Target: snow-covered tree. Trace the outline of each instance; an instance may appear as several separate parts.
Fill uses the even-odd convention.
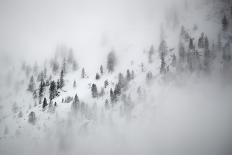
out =
[[[102,76],[104,73],[103,66],[101,64],[100,68],[100,72]]]
[[[115,68],[116,62],[116,58],[115,53],[116,52],[112,51],[108,54],[107,59],[107,66],[108,72],[113,72]]]
[[[29,82],[28,89],[27,90],[31,92],[33,92],[35,89],[35,84],[34,77],[32,75]]]
[[[64,81],[64,72],[65,71],[61,70],[59,82],[60,84],[59,88],[63,88],[65,84]]]
[[[152,45],[149,50],[148,55],[148,62],[151,63],[153,62],[154,49],[153,45]]]
[[[228,30],[229,22],[226,16],[227,15],[224,15],[222,21],[222,29],[223,31],[227,31]]]
[[[72,109],[73,111],[77,111],[79,107],[80,102],[78,97],[76,93],[73,101],[72,104]]]
[[[94,98],[98,97],[98,92],[96,84],[92,84],[91,90],[92,94],[93,99]]]
[[[100,77],[99,73],[96,73],[95,79],[98,80],[100,79]]]
[[[45,110],[46,106],[47,108],[48,103],[46,98],[44,98],[42,106],[43,110]]]
[[[28,115],[28,121],[29,123],[34,125],[36,121],[35,111],[34,113],[33,111],[29,113],[31,114]]]
[[[82,67],[81,78],[85,78],[86,75],[84,67],[83,69]]]
[[[50,85],[49,92],[49,96],[50,102],[55,98],[57,94],[57,90],[56,83],[55,81],[52,81]]]

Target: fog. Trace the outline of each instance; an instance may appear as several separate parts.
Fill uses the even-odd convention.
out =
[[[196,69],[179,69],[178,65],[171,67],[171,59],[175,53],[178,59],[177,63],[181,64],[178,54],[181,28],[183,25],[189,35],[188,41],[195,37],[194,46],[203,31],[209,39],[209,49],[213,52],[213,43],[218,44],[219,33],[225,36],[222,40],[222,47],[226,46],[226,39],[231,37],[231,28],[226,32],[221,32],[221,17],[228,12],[220,2],[216,0],[126,0],[32,0],[0,0],[0,138],[0,154],[9,155],[18,154],[22,155],[33,154],[67,155],[79,154],[83,155],[96,154],[141,154],[148,155],[152,154],[163,155],[223,155],[231,154],[232,136],[231,114],[232,104],[231,62],[228,70],[225,69],[224,58],[224,48],[218,52],[210,65],[210,72],[204,71],[204,65]],[[57,52],[63,48],[68,51],[72,50],[79,69],[65,73],[65,85],[54,99],[50,101],[48,109],[42,108],[43,104],[38,104],[37,98],[33,98],[35,93],[39,91],[42,80],[48,80],[48,86],[41,98],[50,98],[50,80],[59,81],[60,73],[53,73],[51,62],[56,56],[63,60]],[[127,69],[135,72],[135,77],[128,84],[116,103],[110,102],[110,108],[105,107],[105,100],[111,98],[109,89],[117,86],[118,73],[125,73]],[[101,75],[100,81],[95,78],[101,64],[106,71],[107,55],[110,51],[114,51],[117,58],[116,68],[113,73],[105,71]],[[168,52],[165,64],[169,65],[165,74],[161,74],[162,58],[159,54],[160,44],[164,39],[168,43]],[[108,88],[104,87],[106,96],[93,98],[91,93],[92,89],[91,84],[96,83],[99,92],[105,81],[109,80]],[[81,107],[75,115],[72,110],[74,101],[66,102],[66,98],[77,94],[80,100],[80,104],[84,103],[87,107]],[[36,89],[31,96],[27,87],[31,76],[34,76]],[[154,48],[153,63],[147,62],[147,56],[152,44]],[[34,124],[29,122],[28,118],[31,111],[35,112],[36,120]],[[47,78],[39,80],[39,74],[46,67]],[[82,68],[86,69],[87,76],[82,79]],[[54,111],[49,111],[54,102],[58,104]],[[31,69],[27,76],[27,69],[22,69],[23,64]],[[38,72],[33,68],[33,64],[38,64]],[[153,73],[149,83],[148,75],[149,71]],[[73,86],[73,80],[77,80],[77,88]],[[205,56],[198,53],[201,57],[200,62]],[[141,88],[141,95],[137,92]],[[143,63],[145,70],[141,69]]]

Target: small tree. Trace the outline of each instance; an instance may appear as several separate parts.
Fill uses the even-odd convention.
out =
[[[94,98],[98,97],[98,93],[96,84],[92,84],[91,90],[92,94],[93,99]]]
[[[63,88],[65,84],[64,81],[64,71],[62,69],[60,75],[59,86],[60,84],[59,88]]]
[[[35,111],[34,113],[33,111],[29,113],[31,114],[28,115],[28,122],[34,125],[36,121]]]
[[[166,65],[164,55],[162,53],[161,57],[161,61],[160,72],[162,74],[166,72]]]
[[[85,75],[85,69],[83,68],[82,67],[81,78],[85,78],[86,73]]]
[[[96,73],[96,75],[95,79],[98,80],[100,79],[100,77],[99,73]]]
[[[108,54],[107,61],[107,66],[108,72],[113,72],[115,68],[116,62],[116,57],[114,51],[112,51]]]
[[[150,48],[148,55],[148,62],[151,63],[153,62],[154,49],[153,44]]]
[[[128,68],[127,71],[127,76],[126,74],[127,81],[130,81],[132,79],[131,74]]]
[[[41,100],[43,96],[45,84],[43,80],[41,80],[39,88],[39,104],[41,104]]]
[[[100,72],[102,76],[104,73],[103,66],[101,64],[100,68]]]
[[[35,89],[35,83],[34,78],[35,77],[31,76],[28,88],[27,90],[31,92],[33,92]]]
[[[104,87],[106,88],[109,84],[107,80],[105,80],[104,83]]]
[[[54,81],[52,81],[50,85],[49,92],[49,98],[51,102],[55,97],[57,93],[57,88],[56,90],[57,86],[56,88],[56,82]]]
[[[76,88],[76,80],[74,80],[73,84],[73,88]]]
[[[47,105],[48,105],[47,100],[48,99],[44,98],[42,106],[42,107],[44,111]]]
[[[228,29],[229,23],[227,18],[224,14],[224,16],[222,20],[222,27],[223,31],[227,31]]]
[[[80,103],[79,99],[76,93],[72,104],[72,109],[75,111],[77,111]]]

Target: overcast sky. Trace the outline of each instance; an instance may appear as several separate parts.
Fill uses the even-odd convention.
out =
[[[81,53],[87,51],[95,52],[100,51],[102,47],[124,47],[136,45],[137,46],[143,46],[150,43],[159,37],[160,24],[161,22],[166,1],[171,5],[174,1],[162,0],[164,1],[152,0],[96,0],[48,0],[44,1],[24,0],[0,0],[0,17],[1,21],[0,28],[0,46],[1,58],[5,60],[8,54],[12,54],[17,58],[36,59],[40,59],[52,52],[55,48],[57,44],[64,44],[73,48]]]

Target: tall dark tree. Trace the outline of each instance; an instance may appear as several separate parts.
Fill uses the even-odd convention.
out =
[[[201,36],[198,40],[198,48],[204,48],[205,44],[204,46],[204,33],[202,31]]]
[[[79,99],[76,93],[72,104],[72,109],[75,111],[77,111],[80,103]]]
[[[107,66],[108,72],[113,72],[115,68],[116,62],[116,57],[114,51],[112,51],[108,54],[107,59]]]
[[[40,81],[39,90],[39,104],[41,104],[41,100],[44,94],[45,84],[43,80]]]
[[[65,84],[64,81],[64,71],[62,69],[60,75],[60,81],[59,79],[60,84],[60,88],[63,88]]]
[[[85,78],[86,75],[84,67],[83,69],[82,67],[81,78]]]
[[[47,108],[48,103],[46,98],[44,98],[42,106],[43,110],[45,110],[46,106]]]
[[[98,97],[98,93],[96,84],[92,84],[91,90],[92,94],[93,99],[94,98]]]
[[[127,81],[130,81],[132,79],[131,74],[128,68],[127,70],[127,74],[126,75]]]
[[[27,90],[31,92],[33,92],[35,89],[35,84],[34,77],[32,75],[29,82],[28,89]]]
[[[159,49],[160,57],[163,53],[163,56],[166,56],[168,52],[168,49],[167,44],[165,40],[162,40],[159,46]]]
[[[104,83],[104,87],[106,88],[109,84],[107,80],[105,80]]]
[[[100,68],[100,72],[102,76],[104,73],[103,66],[101,64]]]
[[[110,97],[111,103],[114,103],[116,101],[116,97],[111,87],[110,92]]]
[[[189,49],[192,50],[194,49],[193,38],[190,38],[189,43]]]
[[[49,92],[49,98],[51,102],[54,98],[55,98],[57,94],[57,90],[56,83],[55,81],[52,81],[50,85]]]
[[[73,84],[73,88],[76,88],[76,80],[74,80]]]
[[[223,31],[227,31],[228,30],[229,22],[225,14],[222,20],[222,27]]]
[[[96,73],[95,79],[98,80],[100,79],[100,77],[99,73]]]
[[[163,54],[161,56],[161,60],[160,73],[162,74],[166,72],[166,67],[165,58]]]
[[[153,44],[150,48],[148,55],[148,62],[151,63],[153,62],[154,49]]]

